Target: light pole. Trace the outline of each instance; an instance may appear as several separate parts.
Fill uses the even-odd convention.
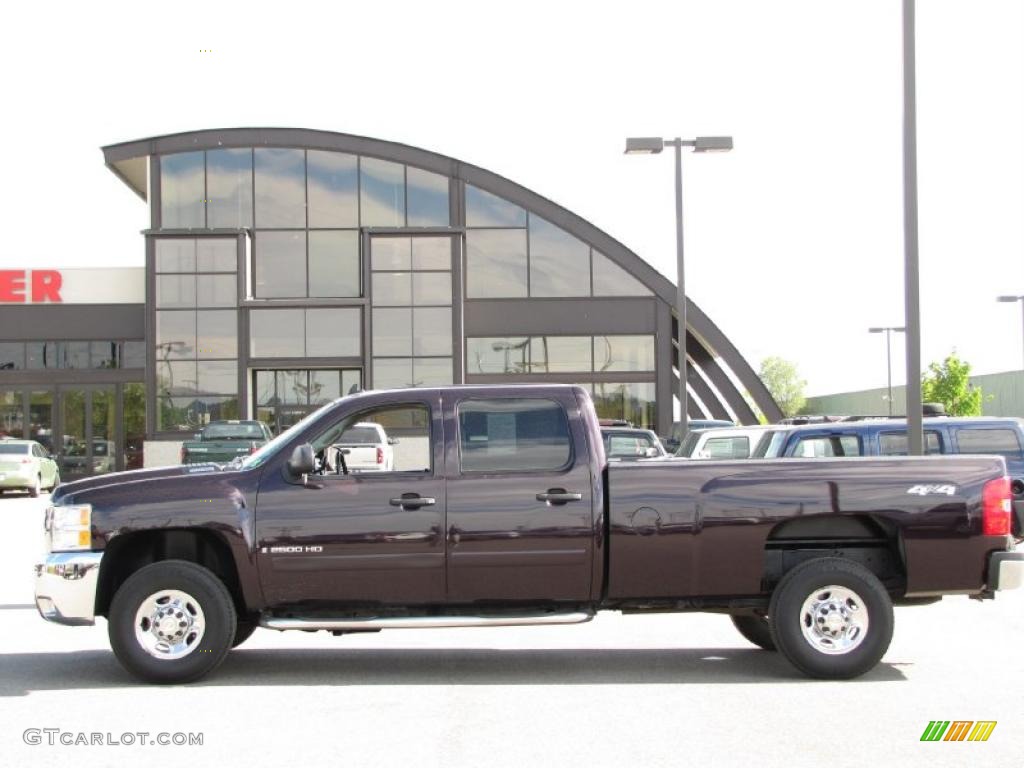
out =
[[[884,332],[886,336],[887,356],[888,415],[891,419],[893,415],[892,372],[891,357],[891,333],[895,332],[900,333],[906,333],[906,327],[870,327],[868,332],[874,334]]]
[[[678,324],[677,339],[679,380],[680,422],[679,441],[685,440],[688,430],[688,403],[687,380],[686,337],[687,319],[685,285],[682,191],[682,147],[691,147],[693,152],[726,152],[733,149],[733,138],[728,136],[721,137],[699,137],[687,140],[679,138],[668,140],[658,137],[627,138],[625,154],[659,154],[667,146],[674,147],[676,164],[675,173],[677,271],[676,310]]]
[[[1014,303],[1019,302],[1021,303],[1022,313],[1022,319],[1024,319],[1024,295],[1004,295],[996,297],[998,302]]]

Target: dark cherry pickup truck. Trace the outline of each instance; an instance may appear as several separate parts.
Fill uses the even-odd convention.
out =
[[[596,413],[586,390],[566,384],[378,391],[350,395],[321,408],[253,454],[229,463],[117,473],[58,486],[45,517],[50,553],[36,569],[36,603],[43,618],[66,624],[88,624],[106,616],[112,649],[128,671],[149,682],[190,682],[211,671],[258,627],[352,633],[383,629],[579,623],[606,609],[630,613],[704,611],[728,614],[744,637],[766,650],[778,650],[800,671],[819,678],[850,678],[866,672],[882,658],[893,634],[893,606],[933,602],[950,593],[987,599],[1024,581],[1024,555],[1013,551],[1011,492],[1002,457],[953,457],[792,460],[606,462]],[[342,435],[355,424],[379,424],[395,442],[391,470],[359,470],[346,464]]]

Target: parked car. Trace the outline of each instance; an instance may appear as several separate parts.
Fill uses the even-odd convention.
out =
[[[606,456],[610,459],[619,460],[636,460],[646,458],[662,458],[668,455],[655,432],[638,428],[618,427],[602,427],[601,432],[603,439]]]
[[[779,427],[771,425],[767,426],[728,427],[696,430],[690,432],[675,456],[696,459],[743,459],[753,457],[763,446],[767,446],[775,434],[783,430]]]
[[[114,471],[115,467],[116,450],[114,441],[99,439],[92,439],[92,455],[91,464],[87,450],[88,444],[84,439],[67,438],[64,442],[64,452],[61,458],[66,474],[70,475],[91,473],[102,474]]]
[[[712,419],[690,419],[687,423],[687,428],[688,432],[695,430],[724,427],[733,427],[737,425],[734,422],[726,420]],[[674,454],[678,452],[681,442],[682,430],[682,426],[681,422],[675,421],[672,426],[671,433],[667,436],[662,438],[662,443],[668,452]]]
[[[317,458],[322,462],[326,462],[326,471],[338,473],[377,472],[389,472],[394,470],[395,463],[394,446],[399,443],[398,439],[389,437],[381,424],[370,422],[360,422],[346,428],[336,442],[331,442]]]
[[[894,634],[893,605],[930,603],[949,593],[987,599],[1024,582],[1024,552],[1013,551],[1005,460],[1000,456],[885,458],[845,461],[607,462],[591,396],[583,387],[566,385],[507,385],[364,392],[329,403],[238,463],[143,470],[60,485],[46,514],[47,557],[36,569],[35,602],[42,617],[63,624],[89,624],[104,615],[113,652],[126,669],[143,680],[167,684],[194,681],[213,670],[259,626],[280,630],[324,630],[339,634],[401,628],[568,624],[589,621],[600,609],[627,612],[706,611],[730,614],[738,630],[754,644],[780,653],[807,676],[834,679],[854,678],[876,666]],[[388,473],[330,473],[315,456],[348,428],[395,410],[407,411],[423,445],[422,464]]]
[[[58,466],[45,449],[36,441],[5,438],[0,441],[0,492],[10,490],[25,490],[33,497],[38,497],[42,490],[54,490],[60,483]]]
[[[225,463],[254,452],[272,438],[268,425],[260,421],[225,420],[210,422],[195,436],[195,440],[183,442],[180,453],[182,464],[209,463],[207,462]]]
[[[936,417],[923,419],[926,455],[953,454],[998,455],[1005,460],[1013,491],[1016,523],[1014,530],[1019,536],[1024,526],[1024,419],[989,417]],[[790,427],[779,433],[761,456],[769,458],[832,458],[866,456],[906,456],[908,452],[905,419],[878,419],[853,422],[840,422]]]

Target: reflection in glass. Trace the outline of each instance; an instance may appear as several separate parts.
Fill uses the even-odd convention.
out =
[[[161,396],[157,398],[157,431],[170,431],[195,432],[212,421],[239,418],[238,397],[216,396],[199,396],[191,395],[180,397]]]
[[[305,320],[303,309],[254,309],[249,311],[250,331],[250,356],[255,357],[304,357],[303,345]]]
[[[372,279],[372,294],[374,306],[409,306],[412,300],[411,274],[407,272],[375,272]]]
[[[358,233],[354,231],[310,231],[309,236],[309,296],[314,297],[356,297],[361,296],[359,246]]]
[[[255,236],[254,251],[254,285],[253,290],[255,298],[284,298],[305,297],[307,289],[306,270],[306,232],[257,232]]]
[[[23,398],[21,391],[0,390],[0,437],[24,438],[25,434]]]
[[[184,274],[156,275],[156,308],[191,308],[196,306],[196,275]]]
[[[158,360],[156,365],[157,381],[157,389],[159,394],[180,395],[193,393],[197,392],[198,378],[197,362],[193,361]]]
[[[267,148],[254,149],[255,162],[255,226],[260,229],[273,228],[302,228],[306,226],[305,192],[306,188],[304,151],[299,149]]]
[[[201,307],[237,307],[237,277],[233,274],[216,275],[202,275],[198,277],[196,287],[197,291],[196,304]]]
[[[145,368],[145,342],[139,341],[127,341],[122,344],[120,366],[122,368]]]
[[[451,358],[414,358],[413,363],[413,380],[416,387],[450,386],[453,382],[453,364]]]
[[[418,308],[413,309],[413,354],[418,356],[423,355],[431,356],[452,355],[452,340],[453,336],[452,321],[452,312],[450,308]]]
[[[116,471],[115,423],[116,397],[113,386],[107,388],[92,390],[91,395],[91,410],[90,417],[92,432],[91,454],[92,464],[86,467],[86,471],[95,474],[102,474]]]
[[[124,385],[122,393],[123,465],[125,470],[141,469],[143,465],[143,451],[145,436],[145,385],[141,383],[129,383]]]
[[[470,227],[526,227],[526,213],[524,209],[479,188],[466,184],[465,188],[466,206],[466,224]]]
[[[90,345],[90,367],[100,369],[113,369],[118,367],[118,345],[114,342],[92,342]]]
[[[363,157],[360,161],[361,184],[360,189],[361,211],[361,226],[375,226],[400,227],[405,225],[405,206],[404,167],[400,164],[378,159]]]
[[[447,236],[439,237],[419,236],[412,239],[412,269],[417,270],[450,270],[452,261],[452,238]]]
[[[165,229],[183,228],[201,228],[205,226],[204,208],[203,201],[205,197],[204,180],[204,153],[200,151],[166,155],[160,156],[161,218],[161,227]]]
[[[60,455],[60,471],[63,477],[87,474],[86,462],[88,457],[88,446],[86,442],[86,391],[81,389],[64,390],[59,399],[63,432],[56,450]]]
[[[155,240],[154,246],[155,250],[155,266],[156,272],[194,272],[196,268],[196,240],[192,238],[160,238]]]
[[[197,358],[237,358],[237,312],[233,310],[205,310],[196,312],[197,326]]]
[[[449,207],[449,181],[447,177],[409,166],[407,170],[408,204],[408,226],[448,226],[450,222]]]
[[[308,371],[304,370],[284,370],[276,372],[276,378],[277,396],[281,404],[298,404],[303,405],[308,403],[309,384]]]
[[[30,370],[34,370],[58,368],[60,364],[58,357],[58,345],[54,342],[27,342],[25,347],[26,351],[26,368]]]
[[[655,371],[654,337],[649,335],[612,335],[594,337],[595,371]]]
[[[0,371],[5,370],[16,370],[25,368],[25,344],[16,342],[10,343],[4,342],[0,342]]]
[[[527,297],[527,246],[525,230],[471,230],[466,233],[467,298]]]
[[[195,311],[157,311],[156,316],[156,359],[194,358],[196,354],[196,326]]]
[[[52,436],[53,402],[53,391],[32,391],[29,395],[29,410],[28,437],[37,441],[51,454],[55,452]],[[2,424],[0,424],[0,433],[3,429]]]
[[[309,207],[309,228],[358,227],[358,197],[357,160],[355,156],[336,152],[309,150],[307,154],[307,176]]]
[[[400,359],[381,359],[375,358],[373,364],[373,389],[384,389],[407,388],[413,386],[412,360],[408,358]]]
[[[309,404],[314,405],[321,405],[336,399],[341,396],[341,379],[340,372],[335,370],[312,370],[308,373],[310,377],[309,392]]]
[[[419,306],[432,306],[451,305],[453,300],[452,291],[452,281],[450,272],[432,272],[428,273],[415,273],[412,278],[412,293],[413,303]]]
[[[208,150],[206,154],[207,180],[207,227],[212,228],[247,228],[252,226],[252,150],[248,148],[234,148],[228,149]]]
[[[410,355],[412,351],[412,310],[408,308],[374,308],[372,318],[373,350],[375,355],[397,356]]]
[[[655,423],[655,383],[608,383],[598,382],[593,384],[594,404],[600,418],[628,420],[636,426],[651,430]]]
[[[534,373],[586,372],[592,371],[591,337],[543,336],[532,337],[530,346],[531,362],[530,371]]]
[[[373,270],[409,270],[411,266],[411,237],[402,237],[379,236],[373,238],[371,244],[371,265]]]
[[[238,391],[238,370],[236,361],[199,361],[198,366],[198,381],[197,388],[199,392],[210,394],[231,394]]]
[[[594,251],[592,255],[593,283],[593,296],[648,296],[652,293],[641,282],[601,253]]]
[[[585,296],[590,294],[589,265],[589,246],[558,227],[537,216],[531,214],[529,232],[530,295],[538,297]]]
[[[515,337],[503,338],[485,337],[485,338],[467,338],[466,374],[523,373],[529,372],[529,337]]]
[[[257,405],[273,405],[277,403],[275,383],[276,371],[255,371],[255,401]]]
[[[74,342],[63,342],[63,365],[60,367],[75,369],[84,369],[90,367],[89,356],[90,346],[89,342],[84,342],[74,341]]]
[[[198,238],[196,245],[196,272],[237,272],[238,244],[236,239],[218,238]]]
[[[361,353],[361,343],[362,333],[360,308],[334,308],[314,309],[306,309],[306,319],[305,330],[306,336],[305,353],[306,357],[358,357]]]

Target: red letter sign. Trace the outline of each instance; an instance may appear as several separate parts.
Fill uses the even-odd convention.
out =
[[[62,282],[62,274],[56,270],[32,270],[31,294],[33,303],[53,302],[58,304],[62,301],[60,293]]]
[[[0,270],[0,302],[25,303],[25,270]]]

